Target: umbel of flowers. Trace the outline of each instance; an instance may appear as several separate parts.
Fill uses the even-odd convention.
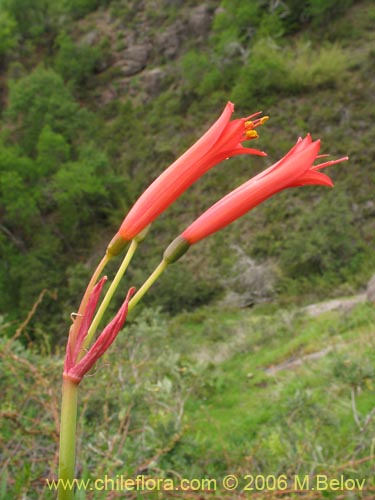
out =
[[[319,170],[348,159],[347,157],[315,164],[316,159],[328,155],[319,155],[320,140],[313,141],[310,135],[298,139],[295,145],[278,161],[219,200],[186,228],[166,249],[159,265],[136,293],[134,288],[129,289],[123,304],[116,315],[95,339],[96,331],[105,311],[115,292],[138,246],[147,235],[150,224],[195,182],[211,168],[222,161],[237,155],[248,155],[267,156],[263,151],[247,147],[242,143],[259,138],[256,128],[265,123],[268,118],[259,112],[243,118],[230,120],[235,106],[228,102],[219,118],[196,143],[162,173],[142,194],[128,213],[108,246],[105,254],[94,272],[85,292],[69,333],[64,364],[61,414],[59,470],[59,500],[74,499],[74,492],[71,483],[75,476],[75,453],[78,386],[84,376],[108,349],[122,328],[128,314],[169,265],[181,258],[190,247],[211,234],[223,228],[278,192],[290,188],[312,184],[333,187],[331,179]],[[99,307],[96,308],[107,277],[99,278],[108,261],[121,253],[127,245],[128,250]]]
[[[242,146],[243,142],[258,138],[258,134],[255,129],[266,122],[268,117],[253,119],[262,113],[259,112],[247,117],[230,121],[235,106],[229,101],[219,118],[200,139],[162,173],[145,191],[136,202],[125,218],[107,250],[111,254],[116,254],[131,240],[143,230],[195,182],[214,166],[224,160],[234,156],[243,154],[250,155],[266,156],[265,152]]]

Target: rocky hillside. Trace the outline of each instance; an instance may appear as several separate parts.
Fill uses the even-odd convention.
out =
[[[133,99],[138,104],[146,103],[167,88],[177,79],[176,61],[190,48],[202,48],[207,42],[218,1],[209,3],[193,2],[181,2],[176,11],[176,2],[144,2],[133,3],[133,6],[122,9],[120,5],[108,10],[99,9],[82,20],[75,28],[75,38],[79,44],[92,46],[104,43],[107,47],[105,59],[97,69],[101,76],[95,81],[96,90],[100,92],[100,103],[104,105],[118,99]]]

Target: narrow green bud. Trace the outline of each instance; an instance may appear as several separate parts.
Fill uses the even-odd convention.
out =
[[[178,260],[186,253],[190,246],[190,243],[186,239],[181,236],[179,236],[168,246],[163,255],[163,259],[166,263],[170,264]]]
[[[113,257],[119,255],[126,246],[128,245],[129,241],[128,241],[123,238],[118,234],[116,234],[112,239],[108,245],[106,250],[106,254],[111,257]]]

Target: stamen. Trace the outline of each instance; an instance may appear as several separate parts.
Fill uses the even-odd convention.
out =
[[[259,138],[259,134],[254,130],[246,130],[245,133],[246,138],[249,139],[255,139]]]
[[[269,116],[264,116],[264,117],[254,120],[248,120],[244,123],[245,129],[245,131],[254,129],[255,128],[260,125],[263,125],[269,118]]]
[[[334,160],[332,160],[322,163],[318,165],[314,165],[312,168],[313,171],[320,169],[333,165],[340,163],[340,162],[348,160],[350,158],[347,156]]]
[[[246,121],[250,121],[251,120],[255,117],[263,113],[261,112],[263,111],[259,111],[257,112],[252,114],[245,118]]]
[[[262,112],[259,112],[254,115],[248,117],[244,123],[244,135],[242,139],[241,138],[241,142],[247,140],[260,138],[258,134],[254,129],[259,126],[264,124],[269,118],[269,116],[265,116],[254,120],[249,119],[257,115]]]

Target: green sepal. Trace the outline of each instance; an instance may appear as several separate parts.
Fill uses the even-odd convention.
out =
[[[163,259],[166,263],[170,264],[177,261],[179,259],[186,253],[190,246],[190,243],[186,239],[181,236],[179,236],[168,246],[163,255]]]
[[[123,238],[117,233],[112,239],[108,245],[106,250],[106,254],[112,257],[119,255],[125,248],[128,245],[129,241]]]

